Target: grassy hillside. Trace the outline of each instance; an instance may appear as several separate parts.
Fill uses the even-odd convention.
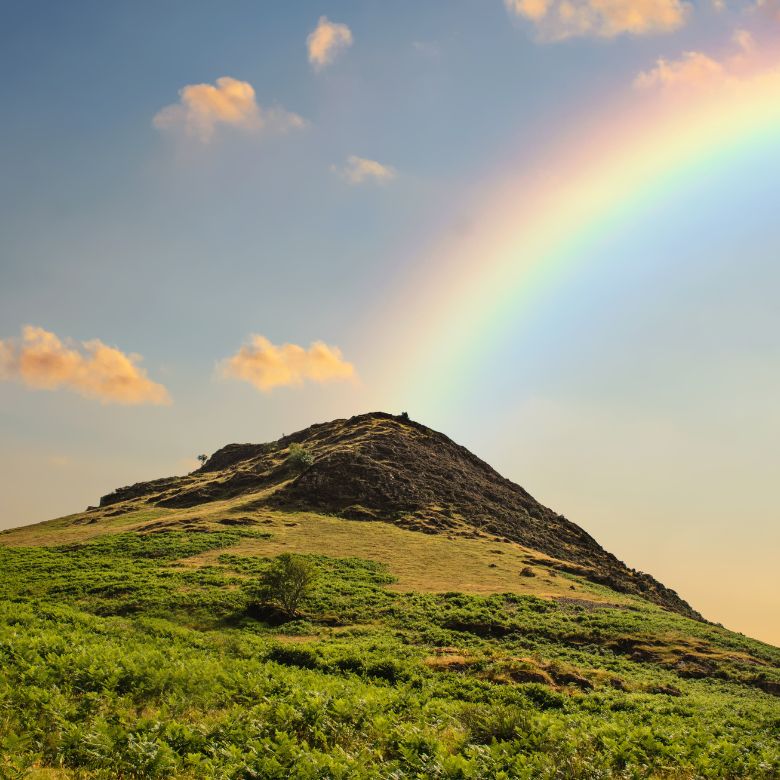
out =
[[[511,542],[480,536],[427,534],[380,522],[363,522],[313,513],[274,510],[248,495],[184,509],[145,506],[131,511],[88,513],[0,534],[0,776],[11,778],[578,778],[774,778],[780,776],[779,726],[780,650],[590,581],[567,563]],[[258,576],[276,554],[298,551],[314,563],[319,576],[299,619],[284,622],[255,595]]]
[[[242,497],[248,510],[306,511],[353,520],[389,522],[401,528],[449,538],[480,539],[501,543],[516,543],[537,552],[543,560],[557,559],[565,570],[620,592],[638,596],[689,617],[702,618],[684,599],[648,574],[632,569],[600,546],[583,528],[535,500],[526,490],[501,475],[479,458],[441,433],[403,416],[375,412],[319,424],[266,444],[230,444],[214,453],[202,468],[186,476],[165,478],[120,488],[101,498],[100,506],[83,521],[91,524],[129,512],[166,508],[207,508]],[[306,452],[308,463],[301,470],[290,456],[298,448]]]

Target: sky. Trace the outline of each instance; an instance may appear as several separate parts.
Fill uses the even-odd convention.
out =
[[[0,529],[77,512],[120,485],[188,471],[226,442],[265,442],[317,422],[374,410],[402,412],[454,438],[587,531],[618,557],[675,589],[710,620],[780,645],[780,498],[780,305],[780,4],[775,0],[446,0],[252,2],[53,2],[3,0],[0,11],[0,321]]]

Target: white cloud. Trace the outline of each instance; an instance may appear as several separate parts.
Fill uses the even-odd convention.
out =
[[[683,0],[505,0],[505,4],[510,13],[533,23],[544,40],[557,41],[576,36],[591,36],[612,38],[622,34],[643,35],[670,32],[680,28],[685,22],[691,10],[691,5]]]
[[[279,107],[263,108],[257,102],[254,88],[247,82],[225,76],[217,79],[215,84],[188,84],[179,91],[179,101],[162,109],[154,116],[153,123],[158,129],[180,131],[205,143],[211,140],[218,125],[229,125],[248,132],[273,131],[280,132],[305,126],[305,121],[299,116]]]
[[[351,184],[360,184],[371,180],[379,182],[386,182],[395,178],[397,174],[393,168],[382,164],[374,160],[351,155],[343,166],[331,166],[332,170]]]
[[[341,52],[352,45],[353,41],[352,33],[347,25],[340,23],[335,23],[321,16],[316,27],[307,38],[308,58],[315,70],[320,70],[332,63]]]
[[[150,380],[139,364],[141,357],[134,354],[126,354],[96,339],[81,343],[81,350],[74,344],[65,344],[54,334],[39,327],[24,326],[21,340],[0,340],[0,379],[17,379],[29,388],[52,390],[65,388],[107,404],[112,403],[127,405],[154,404],[170,404],[170,398],[165,387]]]
[[[696,51],[685,51],[680,58],[675,60],[659,58],[653,67],[638,74],[634,80],[634,86],[639,89],[649,89],[674,90],[711,88],[719,86],[730,80],[738,79],[748,68],[754,55],[758,53],[755,41],[750,32],[744,29],[737,29],[732,36],[732,41],[737,48],[736,52],[720,59],[716,59],[704,53]]]
[[[736,29],[733,35],[732,39],[742,52],[746,54],[750,54],[754,52],[756,48],[756,44],[752,35],[748,30],[742,29]]]
[[[715,82],[722,81],[725,72],[722,64],[700,52],[691,51],[685,52],[679,60],[668,60],[664,58],[658,58],[654,67],[647,71],[640,72],[634,80],[634,86],[641,89],[647,89],[657,87],[665,88],[698,87]]]
[[[221,371],[223,376],[248,382],[261,391],[267,392],[276,387],[301,385],[304,381],[321,383],[354,378],[356,373],[353,365],[344,359],[338,347],[328,345],[321,341],[315,341],[307,349],[295,344],[274,345],[267,338],[255,334],[250,337],[249,343],[241,347],[238,352],[221,363]]]

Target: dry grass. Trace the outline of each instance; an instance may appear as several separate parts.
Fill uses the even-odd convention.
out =
[[[153,507],[144,507],[124,514],[113,516],[104,512],[82,513],[0,532],[0,545],[12,547],[23,546],[53,546],[81,542],[109,533],[116,533],[138,529],[150,521],[164,516],[172,510]]]
[[[121,506],[66,517],[0,533],[0,544],[11,546],[48,546],[84,541],[106,533],[152,530],[164,525],[173,529],[184,523],[214,530],[228,530],[233,527],[219,521],[239,517],[255,520],[254,527],[271,533],[271,539],[246,538],[234,547],[207,553],[182,562],[187,566],[211,565],[222,553],[267,557],[286,552],[369,559],[385,564],[397,581],[390,588],[397,591],[443,592],[454,591],[483,595],[506,592],[550,598],[563,597],[584,597],[596,602],[621,604],[632,601],[584,581],[563,575],[537,563],[545,559],[538,552],[487,536],[476,538],[442,534],[426,534],[378,521],[357,521],[305,512],[291,513],[270,510],[262,506],[261,496],[255,494],[226,501],[217,501],[189,509],[164,509],[141,504],[124,504],[127,514],[113,515]],[[530,566],[536,577],[520,576],[520,571]]]
[[[273,556],[286,552],[369,559],[385,564],[397,580],[390,588],[399,591],[444,592],[453,591],[484,595],[506,592],[545,597],[584,596],[599,602],[624,603],[628,600],[583,581],[570,579],[539,565],[532,566],[536,577],[521,577],[519,572],[528,565],[531,558],[540,560],[540,554],[515,543],[500,542],[488,537],[475,539],[441,534],[427,534],[403,529],[389,523],[355,521],[309,513],[286,513],[263,510],[254,514],[260,523],[259,527],[272,533],[271,539],[246,539],[232,549],[207,553],[186,562],[192,565],[212,564],[224,551],[241,555]],[[229,508],[232,514],[240,514],[245,500],[223,507],[222,514]],[[217,521],[219,511],[205,520]]]
[[[461,671],[465,670],[470,666],[476,663],[476,659],[466,655],[458,654],[445,654],[443,655],[435,655],[425,658],[423,662],[426,666],[437,671]]]

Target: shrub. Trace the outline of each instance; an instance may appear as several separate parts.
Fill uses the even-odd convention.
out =
[[[366,674],[370,677],[387,680],[389,682],[395,682],[403,676],[403,671],[399,663],[393,659],[381,659],[368,665],[365,670]]]
[[[297,472],[302,472],[312,466],[315,461],[314,455],[311,450],[298,443],[295,443],[290,446],[288,455],[285,462]]]
[[[310,669],[315,669],[318,665],[318,660],[316,655],[311,648],[303,646],[287,646],[283,645],[274,647],[268,652],[268,659],[284,665]]]
[[[335,668],[342,672],[357,673],[361,673],[366,669],[363,661],[360,657],[354,656],[344,656],[346,657],[337,658],[333,664]]]
[[[528,683],[521,686],[522,693],[537,707],[542,710],[561,709],[565,706],[565,699],[563,695],[551,689],[545,685],[537,683]]]
[[[293,618],[297,616],[299,607],[303,601],[311,592],[315,579],[315,569],[311,562],[300,556],[285,553],[281,555],[261,574],[260,583],[260,596],[278,605],[288,617]]]

